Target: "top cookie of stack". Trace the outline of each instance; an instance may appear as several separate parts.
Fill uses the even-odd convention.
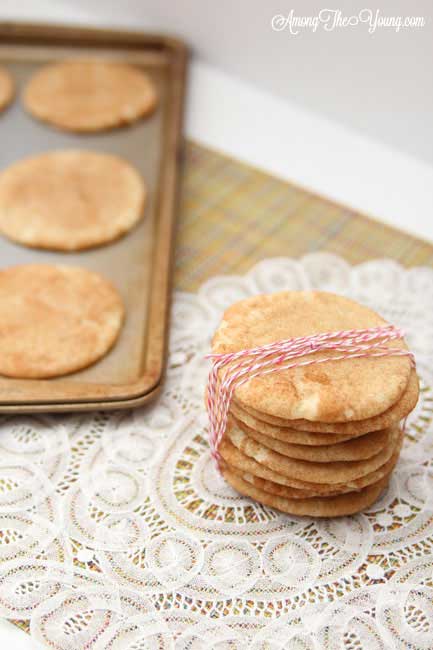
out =
[[[385,356],[344,359],[289,369],[258,376],[236,387],[230,407],[229,421],[219,450],[222,460],[221,469],[228,482],[240,492],[286,512],[318,516],[344,515],[356,512],[375,501],[387,483],[391,471],[397,460],[402,439],[399,423],[415,406],[419,392],[417,375],[408,356]],[[386,322],[372,310],[344,297],[317,291],[304,291],[261,295],[239,302],[227,310],[213,340],[213,353],[222,354],[259,347],[276,341],[328,332],[385,326]],[[391,340],[385,346],[407,349],[403,340]],[[329,351],[319,351],[308,357],[316,360],[329,356]]]

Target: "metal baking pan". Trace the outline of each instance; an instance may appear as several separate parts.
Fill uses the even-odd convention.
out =
[[[132,231],[118,241],[102,247],[76,253],[56,253],[25,248],[0,237],[0,268],[18,264],[45,262],[75,265],[97,271],[112,281],[122,295],[126,310],[126,322],[117,344],[107,356],[89,368],[64,377],[47,380],[19,380],[0,377],[0,412],[81,411],[99,408],[125,408],[145,403],[155,396],[160,388],[165,363],[169,313],[172,247],[174,237],[181,137],[181,129],[187,58],[186,48],[181,42],[165,36],[61,26],[0,23],[0,63],[11,72],[17,87],[17,96],[11,106],[0,114],[0,169],[27,156],[55,149],[80,148],[112,153],[124,157],[142,173],[148,188],[149,196],[143,221]],[[82,57],[100,58],[130,63],[143,69],[151,76],[158,90],[159,100],[157,110],[149,117],[130,126],[96,134],[74,134],[63,132],[35,120],[26,113],[20,101],[20,94],[26,82],[40,65],[57,60]]]

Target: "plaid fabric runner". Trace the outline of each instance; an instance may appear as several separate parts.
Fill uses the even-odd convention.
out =
[[[335,253],[353,264],[376,258],[391,258],[406,266],[433,265],[433,245],[350,210],[226,156],[189,142],[185,145],[182,194],[175,262],[175,288],[194,292],[206,279],[221,273],[243,274],[261,259],[277,256],[299,257],[307,253],[320,250]]]

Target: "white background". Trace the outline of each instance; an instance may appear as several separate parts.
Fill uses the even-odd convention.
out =
[[[312,0],[287,2],[252,0],[175,0],[122,0],[50,0],[11,2],[7,0],[0,5],[0,18],[93,24],[139,29],[161,30],[180,35],[190,44],[193,53],[188,98],[186,134],[204,143],[227,152],[424,238],[433,239],[433,90],[431,65],[433,60],[433,6],[429,0],[396,0],[370,4],[346,0],[340,6]],[[328,5],[350,16],[367,7],[386,16],[421,15],[427,20],[424,28],[395,32],[389,29],[378,29],[370,36],[365,26],[328,32],[304,30],[297,36],[271,30],[271,20],[276,13],[288,14],[292,8],[297,16],[313,16]]]
[[[433,73],[433,6],[431,0],[385,0],[369,3],[364,0],[338,0],[332,3],[325,0],[221,0],[217,2],[190,0],[163,1],[107,0],[103,3],[75,0],[74,6],[90,16],[109,23],[147,27],[175,32],[193,44],[195,52],[203,60],[301,107],[315,111],[387,144],[433,163]],[[346,16],[357,15],[363,8],[370,8],[374,14],[378,8],[383,16],[420,15],[427,19],[425,28],[402,30],[398,33],[390,29],[378,29],[371,35],[366,27],[311,31],[307,29],[294,36],[287,31],[276,32],[270,27],[273,15],[287,15],[292,8],[296,16],[315,16],[325,7],[340,8]]]
[[[186,134],[200,141],[417,235],[433,241],[433,95],[432,72],[433,50],[433,5],[430,0],[386,0],[368,4],[347,0],[338,4],[308,0],[281,1],[269,0],[175,0],[23,0],[19,3],[5,0],[0,5],[0,18],[88,24],[139,29],[161,30],[179,35],[187,41],[193,51],[187,107]],[[288,14],[292,8],[297,16],[313,16],[326,7],[343,10],[344,15],[354,15],[362,8],[379,9],[383,16],[423,15],[427,23],[423,29],[399,31],[380,29],[370,36],[365,26],[328,32],[304,30],[297,36],[271,30],[271,19],[277,13]]]
[[[0,5],[0,19],[81,23],[166,31],[182,36],[192,47],[193,55],[187,101],[186,135],[384,220],[396,226],[433,241],[433,95],[432,72],[433,50],[433,5],[430,0],[397,0],[369,3],[340,0],[340,4],[310,1],[218,0],[104,0],[22,0],[18,2],[3,1]],[[363,8],[380,9],[383,15],[421,15],[427,19],[424,29],[399,32],[380,30],[370,36],[365,28],[327,32],[304,31],[296,37],[271,31],[270,22],[274,14],[314,15],[327,6],[351,15]],[[6,622],[0,622],[0,641],[15,650],[31,648],[30,638]]]
[[[433,163],[433,73],[433,6],[431,0],[338,0],[331,2],[324,0],[180,0],[52,0],[50,10],[47,3],[21,1],[12,3],[2,1],[3,13],[40,16],[55,20],[77,20],[147,29],[163,30],[176,33],[193,45],[194,51],[202,60],[277,96],[328,117],[398,149]],[[382,16],[425,16],[427,24],[423,29],[403,29],[398,33],[391,29],[378,29],[370,35],[366,26],[332,30],[302,30],[298,36],[291,36],[287,30],[278,33],[271,29],[271,18],[277,14],[287,15],[292,8],[296,16],[314,16],[327,7],[339,9],[347,16],[356,15],[363,9],[379,10]]]

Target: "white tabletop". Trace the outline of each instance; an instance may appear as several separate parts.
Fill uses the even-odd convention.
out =
[[[307,112],[200,62],[193,62],[191,67],[186,125],[186,135],[215,149],[220,150],[306,188],[335,200],[410,233],[433,242],[433,166],[359,135],[355,132],[312,113]]]

